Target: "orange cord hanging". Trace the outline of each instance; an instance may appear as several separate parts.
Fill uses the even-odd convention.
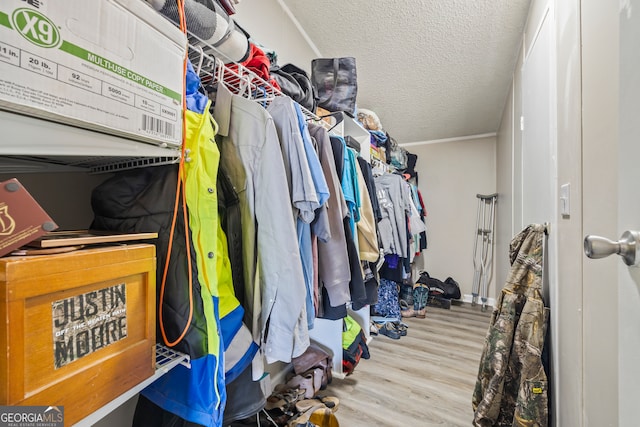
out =
[[[182,131],[182,150],[179,165],[175,204],[170,232],[166,259],[161,283],[161,287],[158,308],[160,329],[164,343],[170,347],[177,345],[185,336],[190,326],[193,316],[193,281],[191,263],[191,247],[189,237],[189,232],[186,201],[186,197],[184,189],[185,175],[184,166],[186,137],[186,78],[188,57],[186,53],[183,63],[183,72]],[[188,319],[183,330],[177,339],[171,341],[168,338],[164,327],[163,314],[163,303],[167,276],[173,243],[173,239],[177,217],[178,208],[180,201],[182,202],[183,220],[185,227],[185,239],[187,259],[188,282],[189,288],[189,312]],[[178,8],[180,29],[186,36],[187,32],[184,8],[184,0],[176,0]]]

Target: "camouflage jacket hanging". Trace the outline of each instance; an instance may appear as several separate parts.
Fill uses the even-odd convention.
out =
[[[535,224],[527,227],[512,240],[510,247],[511,269],[497,304],[487,333],[472,401],[474,412],[473,425],[482,427],[491,426],[532,426],[547,427],[548,421],[547,377],[541,359],[548,320],[549,309],[544,306],[541,292],[544,237],[544,226]]]

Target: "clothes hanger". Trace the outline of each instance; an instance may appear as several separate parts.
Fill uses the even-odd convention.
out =
[[[198,76],[200,76],[204,59],[204,52],[201,46],[197,45],[194,49],[195,49],[197,53],[199,53],[198,63],[196,67],[195,71]]]
[[[274,100],[276,98],[273,96],[267,96],[267,91],[264,87],[258,86],[257,85],[255,89],[252,93],[252,99],[256,101],[261,104],[264,108],[266,108],[270,102]],[[258,92],[260,92],[261,96],[258,95]]]
[[[336,123],[328,129],[328,132],[330,132],[339,124],[344,120],[344,115],[340,113],[343,113],[341,112],[333,112],[319,117],[320,120],[325,119],[323,118],[333,117],[336,119]]]

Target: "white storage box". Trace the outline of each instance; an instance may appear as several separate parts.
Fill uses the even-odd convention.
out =
[[[181,115],[183,83],[183,61],[187,44],[186,37],[172,24],[141,0],[1,0],[0,5],[0,109],[17,112],[165,146],[179,146],[181,141]]]

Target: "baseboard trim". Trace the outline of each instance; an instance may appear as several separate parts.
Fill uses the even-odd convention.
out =
[[[470,294],[464,294],[463,297],[463,302],[468,303],[472,303],[472,295]],[[487,301],[487,305],[493,307],[497,306],[496,305],[496,299],[494,298],[488,298]],[[481,304],[481,300],[479,296],[478,299],[478,304]]]

